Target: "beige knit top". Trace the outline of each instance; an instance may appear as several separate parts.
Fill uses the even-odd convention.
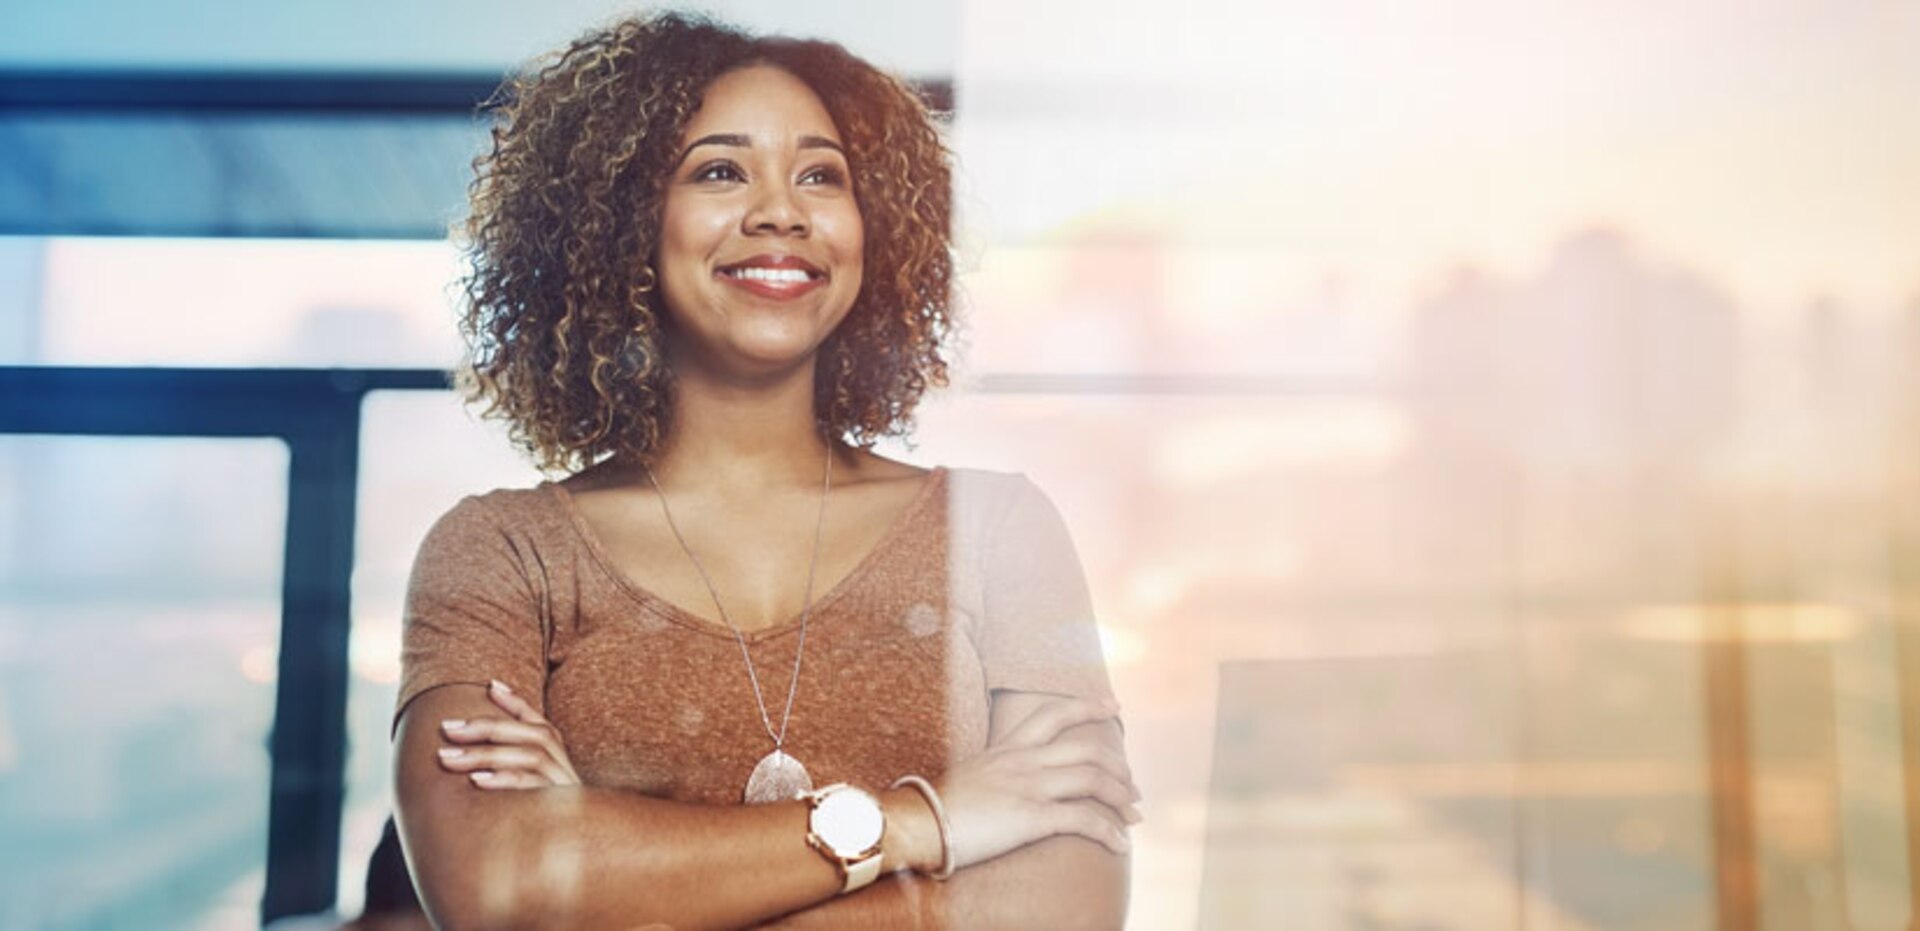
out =
[[[559,730],[582,781],[686,801],[734,804],[756,762],[772,749],[733,633],[672,604],[615,567],[564,487],[551,482],[464,498],[433,525],[416,556],[406,601],[402,675],[395,718],[416,695],[440,685],[500,679],[531,700]],[[1022,474],[937,467],[897,521],[849,575],[814,601],[786,749],[808,768],[815,786],[844,781],[876,790],[907,773],[932,776],[985,746],[990,690],[1003,689],[1111,697],[1084,577],[1067,530],[1049,498]],[[745,635],[777,729],[799,639],[797,619]]]

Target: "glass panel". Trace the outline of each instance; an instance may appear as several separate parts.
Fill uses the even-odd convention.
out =
[[[270,729],[277,669],[287,461],[284,444],[269,440],[0,437],[0,839],[0,928],[257,927],[267,844]]]

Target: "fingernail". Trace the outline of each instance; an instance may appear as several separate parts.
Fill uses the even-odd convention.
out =
[[[510,695],[514,694],[513,690],[505,683],[496,679],[490,679],[491,687],[502,693]]]
[[[497,775],[491,771],[477,771],[470,774],[470,778],[476,782],[483,783],[492,781]]]
[[[437,752],[441,758],[446,759],[456,758],[462,756],[465,752],[463,748],[440,748]]]
[[[1132,806],[1128,806],[1124,813],[1127,821],[1131,824],[1139,823],[1143,818],[1140,812]]]
[[[442,721],[442,726],[444,730],[451,731],[456,731],[465,727],[467,723],[464,719],[448,719]]]

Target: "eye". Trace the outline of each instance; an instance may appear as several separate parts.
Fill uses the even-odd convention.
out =
[[[846,174],[838,165],[823,165],[808,170],[801,175],[800,179],[801,183],[832,186],[846,186]]]
[[[744,180],[744,174],[733,162],[721,160],[708,163],[695,170],[691,177],[692,182],[740,181]]]

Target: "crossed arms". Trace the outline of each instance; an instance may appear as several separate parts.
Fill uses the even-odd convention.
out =
[[[1119,928],[1125,921],[1128,862],[1123,828],[1131,813],[1119,733],[1111,715],[1082,700],[1025,692],[994,692],[987,752],[980,759],[958,762],[944,791],[961,830],[973,832],[964,866],[947,882],[930,881],[909,870],[931,871],[941,855],[938,830],[919,795],[909,788],[879,794],[888,818],[881,881],[850,896],[837,896],[840,880],[830,863],[806,845],[806,808],[801,802],[753,806],[699,806],[593,786],[555,786],[503,791],[483,789],[437,756],[449,742],[439,723],[449,719],[483,721],[509,718],[479,685],[446,685],[420,694],[403,712],[396,738],[398,822],[421,900],[436,925],[445,928],[913,928]],[[1061,763],[1050,767],[1014,767],[1015,759]]]

